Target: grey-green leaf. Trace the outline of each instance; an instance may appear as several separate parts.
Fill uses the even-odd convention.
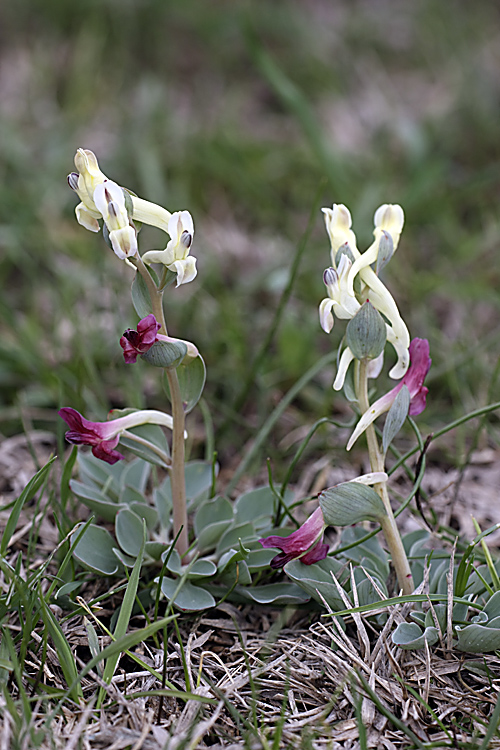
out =
[[[138,555],[142,545],[143,537],[143,520],[134,512],[128,508],[123,508],[117,515],[115,525],[115,531],[118,542],[124,552],[134,558]]]
[[[140,273],[137,272],[131,287],[131,296],[133,305],[140,319],[142,319],[152,313],[152,305],[147,286]]]
[[[177,369],[177,375],[185,413],[189,413],[199,401],[204,388],[206,377],[206,367],[202,357],[199,355],[194,358],[187,358]],[[164,385],[167,395],[170,400],[170,394],[167,381],[165,378]]]
[[[213,596],[209,592],[202,588],[194,585],[189,581],[185,581],[181,589],[175,597],[174,604],[176,607],[184,611],[197,611],[207,609],[215,606],[216,602]],[[179,584],[178,580],[175,580],[164,577],[161,584],[161,592],[171,601]]]
[[[393,439],[397,435],[404,423],[408,415],[410,404],[410,393],[407,386],[403,385],[396,397],[387,415],[384,427],[382,439],[383,449],[385,455]]]
[[[493,628],[477,624],[472,624],[464,627],[456,625],[456,630],[458,641],[456,646],[458,650],[465,652],[476,653],[480,653],[492,651],[500,649],[500,628]]]
[[[247,597],[260,604],[268,604],[273,603],[277,604],[298,603],[306,603],[310,598],[300,587],[290,583],[274,583],[261,586],[245,588],[241,590]]]
[[[424,632],[416,623],[405,623],[400,623],[392,635],[392,639],[394,644],[405,650],[412,650],[424,648],[426,640],[429,646],[433,646],[439,639],[439,635],[438,630],[434,627],[427,627]]]
[[[90,524],[74,549],[74,556],[83,564],[95,572],[102,575],[113,575],[118,571],[119,567],[117,559],[113,551],[115,544],[113,539],[107,530],[94,524]],[[72,536],[72,541],[78,533],[78,526]]]
[[[185,357],[187,352],[187,345],[180,341],[172,342],[157,341],[148,351],[141,355],[145,361],[154,366],[164,368],[177,368]]]
[[[197,535],[205,528],[210,525],[222,521],[232,521],[233,517],[233,508],[231,503],[225,498],[221,496],[211,500],[207,501],[200,505],[195,515],[194,524],[194,530]]]
[[[385,516],[386,512],[382,501],[378,494],[372,488],[358,482],[353,481],[337,485],[322,492],[319,497],[319,502],[325,521],[328,525],[341,526],[348,526],[366,520],[379,520]]]
[[[75,480],[71,480],[70,485],[72,492],[81,499],[83,503],[100,517],[107,521],[114,521],[118,510],[122,507],[120,504],[113,502],[108,498],[99,490]]]

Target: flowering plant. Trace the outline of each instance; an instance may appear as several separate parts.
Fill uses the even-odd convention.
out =
[[[290,492],[284,488],[265,488],[244,494],[234,502],[214,494],[216,465],[185,461],[185,417],[201,398],[206,370],[196,344],[168,334],[163,301],[165,290],[176,280],[176,288],[196,278],[196,260],[190,253],[194,235],[194,221],[187,210],[173,212],[144,200],[105,177],[93,152],[79,148],[74,161],[79,172],[69,174],[68,183],[81,199],[75,210],[78,223],[96,233],[99,229],[117,257],[133,270],[132,301],[140,318],[135,329],[126,329],[119,342],[126,364],[135,364],[138,358],[165,371],[172,414],[156,410],[113,412],[108,422],[92,422],[68,406],[59,411],[69,428],[65,436],[71,444],[91,446],[93,457],[80,455],[80,481],[72,480],[72,489],[91,509],[115,523],[116,540],[91,524],[76,545],[75,556],[86,565],[96,570],[95,546],[107,546],[100,572],[109,573],[119,565],[131,565],[140,549],[144,522],[152,535],[144,548],[144,561],[163,563],[160,580],[162,592],[184,610],[213,606],[216,595],[234,595],[256,601],[303,601],[310,593],[297,572],[297,564],[309,569],[328,564],[330,546],[323,536],[328,526],[344,527],[376,520],[382,526],[401,590],[409,594],[413,589],[412,576],[388,497],[384,457],[388,446],[407,417],[423,411],[427,389],[423,384],[430,365],[428,342],[410,337],[393,298],[379,276],[398,246],[404,220],[401,206],[383,205],[374,213],[374,241],[363,254],[358,250],[348,209],[338,204],[322,210],[331,244],[331,265],[323,275],[328,296],[320,304],[320,325],[329,333],[336,317],[349,322],[333,388],[340,390],[354,361],[354,387],[361,416],[347,445],[348,450],[363,433],[367,434],[371,472],[320,492],[319,505],[295,532],[279,526],[284,516],[290,514]],[[378,377],[382,369],[386,341],[395,349],[397,360],[389,374],[400,382],[370,406],[366,379]],[[157,226],[170,236],[164,250],[140,253],[138,238],[141,224]],[[295,582],[252,586],[252,573],[283,568]],[[167,472],[163,483],[152,491],[152,506],[145,496],[151,478],[146,465],[155,463]],[[372,423],[388,411],[381,452]],[[125,455],[116,449],[119,444],[137,455],[127,471],[120,467]],[[170,446],[163,431],[166,426],[172,435]],[[377,572],[381,587],[384,576]]]

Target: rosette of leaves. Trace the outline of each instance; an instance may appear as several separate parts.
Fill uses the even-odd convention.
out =
[[[450,618],[453,639],[452,644],[457,650],[472,653],[483,653],[500,649],[500,593],[498,589],[500,568],[500,562],[474,565],[474,549],[477,539],[465,552],[460,560],[453,567],[453,584],[454,604],[449,618],[447,603],[433,603],[424,611],[416,608],[410,615],[412,622],[401,622],[392,634],[392,641],[402,649],[411,650],[424,648],[426,643],[430,646],[445,642]],[[416,583],[420,583],[427,567],[429,600],[435,593],[446,601],[448,589],[448,577],[450,569],[450,552],[444,549],[430,550],[425,546],[430,538],[428,532],[420,531],[409,535],[404,539]]]
[[[169,475],[148,494],[148,485],[152,470],[151,461],[138,457],[128,463],[120,461],[112,465],[102,462],[91,454],[78,453],[79,480],[70,480],[70,489],[98,518],[114,523],[114,536],[102,526],[91,523],[75,546],[74,555],[83,565],[99,575],[115,575],[120,568],[133,566],[142,542],[144,519],[150,536],[145,546],[144,560],[146,564],[160,561],[162,553],[169,550],[171,545],[170,533],[171,527],[172,500]],[[211,464],[201,461],[194,461],[186,464],[185,471],[188,505],[192,510],[208,496],[213,480],[213,469]],[[151,441],[152,430],[148,430],[148,440]],[[78,526],[72,537],[76,538]]]
[[[212,607],[229,596],[233,601],[283,604],[308,602],[311,596],[291,581],[279,582],[268,564],[276,552],[262,547],[258,539],[272,533],[285,533],[284,529],[274,528],[280,503],[289,506],[294,498],[291,492],[285,492],[283,500],[269,485],[242,494],[233,502],[221,496],[210,498],[214,474],[212,464],[200,461],[187,462],[185,470],[188,509],[193,519],[193,542],[191,562],[185,566],[172,545],[172,500],[168,475],[152,492],[148,491],[152,468],[150,462],[138,457],[129,463],[106,464],[89,454],[78,453],[79,479],[69,482],[73,493],[101,519],[114,523],[114,534],[96,523],[90,524],[76,545],[74,555],[82,565],[100,575],[113,575],[133,566],[141,546],[144,518],[149,535],[144,552],[144,564],[159,567],[162,574],[155,579],[163,595],[178,608],[185,611],[195,611]],[[78,526],[73,535],[74,540],[78,532]]]

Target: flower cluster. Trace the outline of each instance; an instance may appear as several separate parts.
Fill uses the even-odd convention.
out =
[[[389,373],[392,378],[400,379],[409,367],[409,333],[393,298],[377,274],[392,256],[397,247],[404,222],[403,209],[398,205],[386,204],[378,208],[374,217],[374,243],[362,254],[357,248],[355,235],[351,228],[352,222],[349,210],[343,205],[334,204],[332,209],[323,207],[326,227],[330,239],[332,266],[325,271],[324,280],[328,295],[320,304],[320,322],[323,329],[329,334],[334,324],[333,312],[340,319],[352,319],[367,299],[387,320],[387,339],[395,348],[399,360]],[[341,357],[334,387],[337,391],[342,389],[348,367],[355,356],[347,347]],[[376,264],[375,271],[371,264]]]
[[[190,282],[196,277],[196,259],[189,254],[194,234],[193,220],[189,212],[184,210],[171,213],[164,208],[137,197],[107,178],[100,169],[95,154],[88,149],[78,149],[75,158],[75,165],[78,171],[68,175],[68,184],[77,194],[81,201],[75,209],[77,219],[80,224],[91,231],[98,232],[100,228],[99,220],[103,219],[103,231],[116,255],[121,259],[130,262],[138,253],[136,223],[145,223],[159,228],[166,232],[171,238],[164,251],[152,251],[145,253],[142,259],[146,264],[159,263],[177,275],[177,286]]]

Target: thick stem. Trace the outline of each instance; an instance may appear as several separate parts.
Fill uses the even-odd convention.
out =
[[[387,514],[381,521],[382,528],[391,556],[393,565],[395,569],[399,585],[404,595],[410,595],[414,590],[414,586],[408,560],[394,516],[390,502],[386,482],[373,485],[382,500]],[[362,413],[366,412],[370,406],[368,395],[367,361],[360,361],[357,369],[356,388],[359,405]],[[366,429],[367,442],[372,472],[384,471],[384,459],[381,453],[373,424]]]
[[[142,277],[147,287],[151,301],[152,307],[152,311],[156,319],[161,325],[160,332],[167,336],[168,334],[163,308],[163,292],[158,289],[154,281],[141,258],[138,254],[133,259],[135,262],[138,271]]]
[[[172,465],[170,474],[173,506],[173,528],[174,538],[180,532],[177,542],[176,548],[180,555],[184,555],[189,548],[184,465],[185,467],[185,444],[184,440],[185,422],[185,414],[176,369],[165,368],[169,386],[172,406],[173,427],[172,440]]]
[[[185,414],[176,369],[165,369],[169,385],[171,398],[173,423],[172,438],[172,450],[170,475],[173,507],[173,529],[174,539],[178,535],[176,549],[182,557],[189,548],[184,465],[185,467],[185,446],[184,442],[185,424]],[[153,313],[156,319],[161,325],[160,332],[168,336],[162,301],[163,292],[158,289],[140,256],[134,258],[138,270],[147,285],[151,300]]]

